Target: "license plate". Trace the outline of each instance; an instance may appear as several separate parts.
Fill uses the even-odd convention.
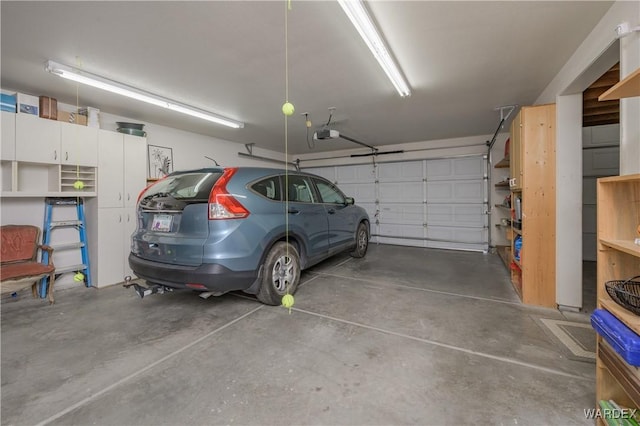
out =
[[[152,226],[151,230],[159,232],[170,232],[173,218],[171,215],[163,214],[155,214],[152,222]]]

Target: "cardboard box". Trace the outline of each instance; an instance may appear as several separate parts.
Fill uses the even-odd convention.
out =
[[[51,98],[46,96],[39,96],[39,116],[42,118],[57,120],[57,101],[55,98]]]
[[[62,111],[58,111],[57,118],[58,121],[62,121],[82,125],[87,125],[87,117],[83,115],[73,112]]]
[[[36,96],[29,95],[21,93],[17,93],[17,113],[23,113],[35,115],[37,116],[39,113],[39,98]]]
[[[16,113],[16,94],[0,93],[0,110],[3,111]]]

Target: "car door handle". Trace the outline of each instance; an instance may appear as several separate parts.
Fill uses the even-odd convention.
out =
[[[301,212],[298,209],[294,208],[289,208],[288,211],[289,214],[298,214]]]
[[[328,214],[335,214],[336,212],[336,210],[332,208],[328,210]]]

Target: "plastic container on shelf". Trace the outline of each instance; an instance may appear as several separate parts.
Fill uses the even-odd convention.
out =
[[[522,244],[522,237],[519,235],[517,235],[514,240],[514,258],[515,260],[520,261],[521,256]]]

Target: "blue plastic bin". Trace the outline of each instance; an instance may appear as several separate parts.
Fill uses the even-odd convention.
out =
[[[604,338],[612,347],[628,364],[636,367],[640,366],[640,336],[630,329],[607,310],[601,309],[596,309],[591,316],[591,323],[596,332]]]

